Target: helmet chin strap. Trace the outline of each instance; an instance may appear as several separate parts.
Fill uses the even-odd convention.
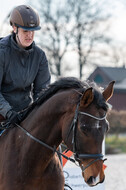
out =
[[[15,32],[16,36],[16,41],[18,41],[18,43],[22,48],[23,46],[19,38],[18,33],[18,26],[16,29],[16,34]]]

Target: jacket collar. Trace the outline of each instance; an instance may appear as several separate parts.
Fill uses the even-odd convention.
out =
[[[11,36],[11,44],[13,48],[17,51],[21,53],[28,54],[32,52],[33,52],[35,44],[35,42],[32,43],[30,47],[29,45],[29,47],[25,49],[20,47],[19,46],[16,41],[15,35],[14,32]]]

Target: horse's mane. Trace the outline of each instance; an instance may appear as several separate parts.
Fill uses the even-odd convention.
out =
[[[89,87],[89,85],[85,82],[83,82],[76,78],[72,77],[63,77],[65,78],[61,78],[48,86],[48,88],[42,91],[39,96],[38,100],[35,102],[39,105],[41,104],[55,94],[60,90],[75,89],[83,89]]]
[[[99,89],[97,85],[93,82],[85,81],[83,82],[78,79],[74,77],[63,77],[65,78],[61,78],[48,86],[46,89],[42,90],[42,91],[39,96],[37,100],[32,103],[27,109],[22,112],[22,120],[26,118],[27,116],[35,107],[40,105],[46,101],[50,98],[60,90],[75,89],[81,89],[79,90],[83,91],[88,88],[91,87],[95,88],[97,92],[98,91],[99,91]],[[99,93],[95,93],[97,94]]]

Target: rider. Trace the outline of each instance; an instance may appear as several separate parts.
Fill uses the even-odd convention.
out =
[[[9,119],[10,123],[20,123],[20,118],[18,112],[24,109],[30,105],[32,101],[36,100],[39,94],[50,82],[50,74],[48,66],[48,62],[45,54],[43,50],[35,44],[34,40],[34,36],[35,30],[41,30],[40,23],[38,13],[34,9],[29,6],[24,5],[20,5],[13,9],[10,16],[10,23],[13,29],[13,33],[5,37],[0,40],[0,122],[5,119]]]

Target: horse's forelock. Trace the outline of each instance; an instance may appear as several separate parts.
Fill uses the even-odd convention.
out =
[[[101,108],[105,110],[106,112],[108,109],[108,105],[103,97],[102,92],[100,89],[101,88],[97,89],[94,89],[94,102],[98,108]]]

